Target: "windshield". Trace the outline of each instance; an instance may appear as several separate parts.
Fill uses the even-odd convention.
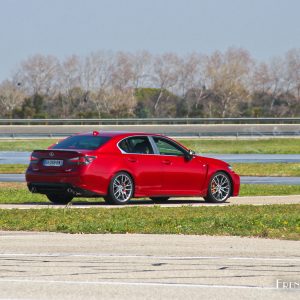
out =
[[[93,150],[97,149],[107,142],[112,137],[100,136],[81,136],[77,135],[79,136],[72,136],[60,142],[51,148],[54,149],[76,149]]]

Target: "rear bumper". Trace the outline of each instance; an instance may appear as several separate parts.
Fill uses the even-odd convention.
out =
[[[90,182],[91,182],[90,177],[83,174],[75,173],[44,173],[27,170],[26,175],[26,180],[28,188],[31,192],[44,194],[55,193],[67,193],[72,194],[75,196],[87,196],[85,197],[105,195],[104,194],[101,189],[94,189]]]
[[[75,187],[70,184],[58,183],[43,183],[39,182],[37,183],[33,182],[35,183],[29,183],[27,184],[29,191],[33,192],[34,193],[48,194],[55,193],[67,193],[69,190],[69,192]]]
[[[79,185],[81,184],[81,177],[79,173],[46,173],[36,172],[29,170],[28,169],[25,176],[27,183],[35,182],[37,183],[41,182],[56,183],[66,184],[66,183],[78,186]]]
[[[80,188],[68,183],[63,183],[43,182],[32,182],[27,184],[29,190],[33,193],[48,194],[61,193],[66,194],[70,194],[74,196],[95,197],[100,196],[100,195],[91,191]]]

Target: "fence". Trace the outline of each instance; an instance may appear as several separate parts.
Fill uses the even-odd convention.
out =
[[[161,124],[228,124],[300,124],[300,117],[294,118],[155,118],[135,119],[131,118],[119,119],[0,119],[0,125],[67,125],[133,125],[137,125],[144,124],[142,125]]]

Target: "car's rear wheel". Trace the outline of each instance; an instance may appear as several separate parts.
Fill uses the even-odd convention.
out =
[[[209,183],[207,195],[208,196],[204,197],[204,198],[206,202],[217,203],[222,203],[226,201],[230,196],[232,192],[232,185],[231,181],[229,177],[226,173],[222,172],[218,172],[214,174]]]
[[[115,174],[110,183],[108,195],[105,197],[105,201],[110,204],[117,205],[123,205],[129,202],[131,198],[133,195],[134,189],[134,185],[133,181],[131,177],[128,173],[124,172],[120,172],[116,174]]]
[[[46,195],[49,200],[53,203],[58,204],[66,204],[73,200],[73,196],[68,194],[64,194],[52,193],[53,194],[48,194]]]
[[[169,197],[150,197],[151,200],[155,203],[164,203],[168,201]]]

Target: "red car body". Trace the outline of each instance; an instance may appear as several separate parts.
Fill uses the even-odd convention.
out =
[[[51,146],[46,150],[35,150],[32,154],[30,164],[26,172],[26,181],[30,191],[50,195],[89,196],[93,197],[97,196],[104,197],[109,196],[110,186],[115,175],[121,173],[128,174],[132,181],[132,193],[129,197],[151,197],[155,199],[165,199],[176,196],[191,196],[208,197],[210,185],[216,188],[217,184],[211,182],[214,174],[221,173],[226,175],[230,182],[230,189],[226,198],[239,195],[240,181],[239,177],[226,162],[197,155],[179,143],[167,137],[158,134],[138,133],[110,132],[97,132],[80,134],[70,137],[57,144]],[[86,145],[78,146],[71,144],[67,147],[59,145],[69,144],[72,139],[77,141],[88,140],[88,143],[101,140],[101,146],[97,148],[97,142],[92,149],[87,149]],[[145,147],[141,150],[137,149],[139,147]],[[225,201],[212,201],[216,203]],[[121,192],[122,184],[119,189]]]

